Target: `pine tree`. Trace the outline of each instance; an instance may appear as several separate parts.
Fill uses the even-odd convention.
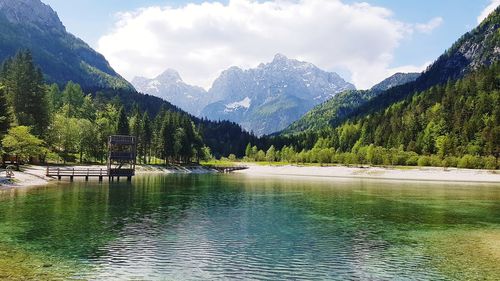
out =
[[[151,120],[150,120],[148,112],[144,112],[144,113],[141,120],[141,131],[140,142],[141,144],[140,149],[140,153],[143,159],[144,163],[149,163],[148,158],[149,155],[150,157],[150,153],[152,138],[153,132],[152,134]]]
[[[81,117],[81,108],[83,105],[85,96],[82,89],[81,89],[80,85],[74,83],[70,81],[66,85],[65,89],[62,93],[62,101],[65,108],[66,113],[67,117]]]
[[[169,162],[169,159],[172,159],[176,157],[174,147],[174,135],[175,131],[173,119],[171,118],[170,114],[165,114],[164,119],[161,125],[161,128],[159,132],[160,141],[160,154],[165,161],[165,163]]]
[[[7,93],[7,100],[9,105],[12,109],[14,120],[16,125],[29,126],[33,128],[32,133],[37,136],[44,135],[50,121],[48,101],[42,73],[40,69],[34,65],[32,56],[30,51],[21,51],[12,59],[7,60],[2,67],[2,77],[1,82],[5,85]]]
[[[252,159],[252,148],[251,143],[248,143],[245,150],[245,156],[250,159],[251,157]]]
[[[117,126],[117,134],[120,135],[128,135],[130,134],[129,125],[126,113],[124,108],[123,105],[120,109],[119,114]]]

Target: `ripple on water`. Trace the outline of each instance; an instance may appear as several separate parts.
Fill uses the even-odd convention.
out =
[[[420,241],[413,241],[406,236],[412,228],[424,229],[440,223],[470,223],[480,218],[482,222],[498,224],[497,208],[489,208],[487,197],[475,195],[481,204],[473,200],[457,212],[453,200],[445,201],[454,194],[443,193],[443,200],[429,200],[429,207],[421,201],[434,189],[417,190],[420,202],[413,204],[411,198],[387,192],[380,186],[370,189],[369,185],[344,187],[338,189],[334,186],[309,183],[251,182],[225,181],[218,178],[197,182],[188,177],[164,179],[158,183],[136,181],[132,186],[102,187],[69,188],[61,191],[48,189],[36,192],[60,192],[43,200],[29,194],[12,204],[0,204],[0,216],[13,227],[0,233],[13,241],[19,239],[35,248],[50,251],[59,250],[69,257],[78,259],[90,269],[74,277],[94,280],[326,280],[444,280],[443,276],[430,265],[436,260],[427,255]],[[500,197],[490,191],[491,202],[497,202]],[[391,186],[391,192],[398,187]]]

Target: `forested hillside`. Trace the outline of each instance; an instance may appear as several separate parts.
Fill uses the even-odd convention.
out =
[[[459,39],[443,54],[418,78],[413,82],[389,89],[358,108],[350,116],[362,115],[383,109],[393,103],[401,100],[414,93],[426,90],[433,86],[447,83],[447,81],[459,79],[470,73],[500,60],[500,34],[499,30],[500,24],[500,7],[497,7],[480,25],[471,31],[465,34]]]
[[[188,162],[212,157],[211,149],[206,144],[211,145],[214,154],[218,156],[232,154],[243,155],[245,144],[256,139],[232,122],[212,122],[194,118],[161,99],[125,90],[121,91],[109,89],[86,94],[79,84],[68,82],[62,90],[57,84],[48,85],[44,83],[42,71],[34,64],[30,51],[23,51],[3,63],[0,74],[0,136],[3,140],[1,145],[2,153],[18,157],[25,161],[35,157],[43,160],[60,161],[100,162],[105,161],[108,136],[115,134],[133,134],[139,139],[138,152],[140,162]]]
[[[493,13],[476,28],[462,36],[455,44],[442,55],[421,75],[416,77],[411,74],[404,79],[400,79],[400,83],[393,83],[391,77],[385,80],[368,91],[353,91],[345,92],[316,107],[299,120],[283,131],[283,135],[295,134],[305,131],[317,131],[329,126],[337,126],[351,117],[364,115],[381,110],[395,102],[400,101],[417,92],[426,90],[433,86],[443,84],[450,80],[456,80],[478,69],[483,66],[487,66],[500,59],[500,35],[499,31],[500,21],[499,8]]]
[[[332,98],[314,108],[287,128],[280,134],[287,135],[300,133],[306,131],[317,131],[328,127],[337,125],[340,121],[366,102],[380,94],[384,91],[393,87],[408,83],[413,81],[419,77],[420,73],[397,73],[374,86],[368,90],[348,90],[338,94]]]

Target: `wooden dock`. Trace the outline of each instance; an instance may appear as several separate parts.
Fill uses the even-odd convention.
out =
[[[46,171],[46,177],[57,177],[59,181],[64,177],[66,177],[73,181],[75,177],[84,177],[87,182],[91,178],[98,178],[98,180],[102,182],[104,177],[110,177],[108,170],[105,168],[98,169],[94,168],[69,168],[51,167],[47,166]]]

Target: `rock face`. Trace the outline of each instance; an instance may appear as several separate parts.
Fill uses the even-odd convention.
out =
[[[35,61],[41,68],[46,77],[47,82],[63,85],[70,80],[79,84],[88,89],[108,88],[125,89],[134,89],[129,83],[114,71],[104,57],[92,49],[83,41],[68,33],[56,13],[47,5],[38,0],[0,0],[0,62],[13,55],[21,49],[29,49],[32,53]]]
[[[138,91],[142,92],[162,98],[168,101],[193,115],[198,116],[203,108],[208,104],[208,94],[203,88],[189,85],[183,82],[178,72],[169,68],[165,72],[153,79],[149,79],[142,77],[137,77],[133,79],[132,83]]]
[[[0,0],[0,10],[9,22],[15,24],[21,24],[30,25],[36,28],[44,27],[64,32],[65,28],[59,19],[57,13],[51,9],[48,5],[42,3],[36,0]]]
[[[247,130],[253,132],[257,135],[264,135],[279,131],[286,127],[316,105],[334,96],[338,93],[356,87],[342,79],[338,74],[323,71],[312,64],[287,58],[279,53],[271,63],[263,64],[254,69],[244,70],[237,67],[232,67],[222,73],[214,83],[208,94],[211,103],[201,111],[201,116],[214,120],[228,120],[238,123]]]
[[[460,78],[469,73],[482,67],[491,65],[491,64],[500,60],[500,37],[499,33],[500,23],[500,5],[477,27],[471,31],[465,34],[459,39],[426,70],[423,74],[416,82],[426,87],[441,83],[445,83],[450,79],[452,80]]]

